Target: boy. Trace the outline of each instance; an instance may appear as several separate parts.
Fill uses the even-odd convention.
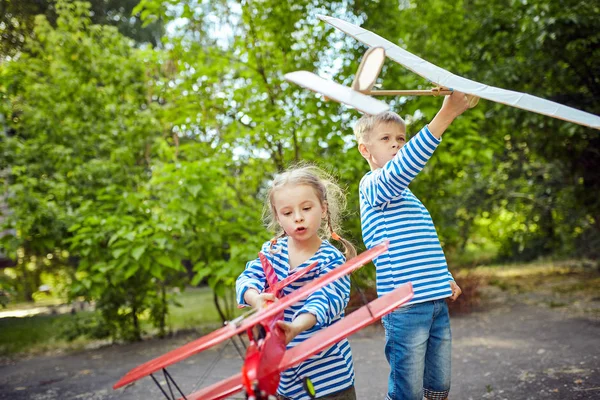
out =
[[[424,395],[429,400],[446,400],[450,387],[451,335],[446,297],[454,300],[462,293],[448,269],[442,248],[430,215],[423,205],[407,187],[424,166],[441,140],[441,136],[453,120],[469,107],[467,95],[456,91],[446,98],[440,110],[433,120],[406,144],[405,122],[395,113],[387,112],[373,116],[364,115],[354,126],[360,152],[372,169],[362,179],[359,187],[362,233],[366,247],[370,248],[386,239],[390,241],[389,251],[375,259],[378,296],[384,295],[403,283],[412,282],[415,295],[408,304],[382,318],[386,334],[385,354],[391,368],[388,385],[387,400],[422,400]]]

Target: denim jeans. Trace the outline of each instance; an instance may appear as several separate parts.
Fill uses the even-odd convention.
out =
[[[424,395],[429,400],[441,400],[446,398],[450,389],[451,367],[451,334],[448,307],[444,299],[406,305],[381,318],[386,335],[385,354],[391,369],[388,384],[388,393],[387,398],[393,400],[422,400]]]

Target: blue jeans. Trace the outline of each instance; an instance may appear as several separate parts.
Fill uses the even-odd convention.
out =
[[[386,335],[385,354],[391,369],[388,385],[388,393],[387,398],[393,400],[422,400],[424,395],[429,400],[440,400],[446,398],[450,389],[451,371],[451,334],[448,307],[444,299],[406,305],[381,318]]]

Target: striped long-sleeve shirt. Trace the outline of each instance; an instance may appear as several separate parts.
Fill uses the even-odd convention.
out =
[[[382,296],[403,283],[412,282],[415,295],[409,304],[444,298],[452,294],[449,283],[452,279],[434,224],[429,213],[419,199],[408,189],[408,185],[423,168],[441,141],[431,134],[426,125],[422,130],[403,146],[393,159],[386,163],[383,168],[368,172],[360,182],[359,192],[363,241],[368,249],[386,239],[390,241],[389,251],[375,259],[378,296]]]
[[[309,377],[315,387],[317,398],[352,387],[354,383],[354,373],[353,362],[349,342],[344,339],[298,365],[282,372],[278,392],[282,395],[293,399],[304,400],[311,399],[302,387],[302,378]],[[297,303],[284,311],[284,320],[291,323],[298,314],[309,313],[315,315],[317,322],[315,326],[299,334],[287,345],[288,349],[297,345],[321,330],[343,318],[350,292],[350,279],[346,276],[316,291],[304,300]],[[271,263],[280,281],[289,275],[306,267],[317,260],[319,265],[305,275],[283,289],[283,294],[287,295],[345,262],[343,254],[328,242],[324,240],[316,253],[307,261],[290,271],[288,252],[288,237],[278,240],[275,254],[269,252],[270,242],[265,242],[261,251]],[[238,304],[247,305],[244,300],[244,294],[250,287],[260,292],[264,290],[267,282],[259,258],[247,263],[246,268],[236,281],[236,292]]]

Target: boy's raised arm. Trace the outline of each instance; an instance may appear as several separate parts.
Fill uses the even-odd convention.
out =
[[[444,99],[443,105],[432,121],[402,147],[396,156],[383,167],[366,176],[360,184],[360,192],[372,206],[376,207],[390,201],[401,194],[423,168],[440,142],[442,135],[454,119],[464,112],[469,106],[468,98],[464,93],[456,91]]]
[[[374,207],[380,206],[399,196],[408,186],[416,176],[424,167],[427,162],[440,142],[429,130],[427,125],[410,140],[399,150],[397,155],[384,165],[384,167],[376,170],[364,177],[360,184],[360,195],[364,197],[369,204]]]
[[[456,91],[455,91],[450,95],[445,97],[443,104],[440,110],[429,124],[429,130],[436,138],[440,139],[442,135],[449,126],[454,120],[457,117],[469,108],[469,100],[466,94]]]

